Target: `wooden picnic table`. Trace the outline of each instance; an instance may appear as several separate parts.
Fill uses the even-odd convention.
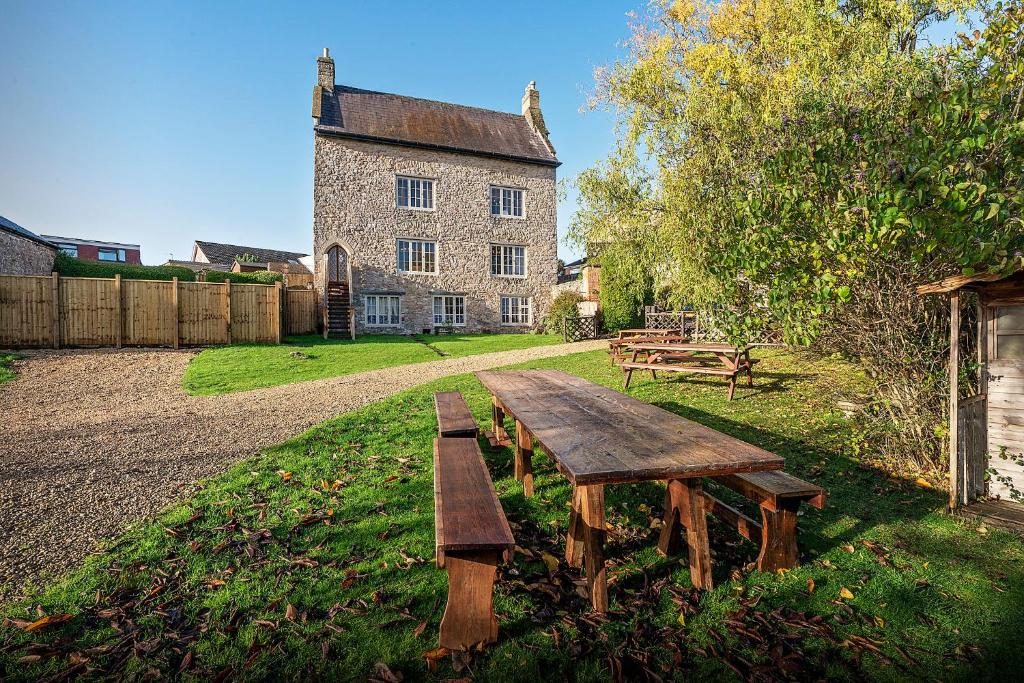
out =
[[[676,333],[660,330],[644,330],[650,334],[639,335],[639,334],[623,337],[623,332],[640,332],[640,330],[622,330],[618,339],[609,340],[609,352],[613,365],[625,358],[624,350],[633,345],[641,343],[687,343],[689,339]]]
[[[632,351],[631,359],[620,363],[625,375],[625,387],[628,388],[633,370],[649,370],[655,379],[658,370],[719,375],[729,378],[729,401],[733,398],[737,375],[746,372],[749,386],[753,386],[753,365],[756,361],[750,358],[751,345],[739,347],[728,344],[679,342],[670,340],[662,342],[644,339],[623,345],[627,352]],[[639,354],[645,354],[645,360],[639,361]]]
[[[618,392],[557,370],[527,370],[523,371],[483,371],[475,374],[492,395],[494,430],[487,435],[493,444],[512,444],[504,427],[505,414],[516,420],[515,471],[528,496],[533,494],[532,456],[535,439],[542,451],[548,454],[573,487],[572,508],[566,546],[567,562],[576,568],[584,565],[593,607],[598,612],[608,611],[607,580],[604,562],[605,514],[604,485],[659,480],[668,483],[665,522],[659,541],[659,551],[669,555],[677,549],[682,527],[686,530],[691,576],[695,587],[712,588],[710,555],[701,477],[781,469],[784,459],[774,454]]]

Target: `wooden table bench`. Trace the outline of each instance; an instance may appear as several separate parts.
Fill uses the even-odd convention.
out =
[[[493,587],[498,563],[513,550],[515,542],[476,440],[463,437],[437,437],[434,442],[434,474],[436,557],[438,566],[447,569],[449,584],[448,602],[440,626],[440,646],[454,650],[467,649],[482,643],[497,641],[498,625],[493,608]]]
[[[624,351],[626,347],[639,343],[685,343],[690,340],[686,337],[666,331],[661,331],[648,335],[639,335],[628,337],[622,337],[615,339],[609,341],[609,347],[608,351],[613,365],[622,361],[625,357]]]
[[[434,396],[435,409],[438,423],[438,435],[442,437],[467,437],[476,438],[478,434],[478,426],[469,408],[460,392],[436,392]]]
[[[705,509],[725,523],[736,528],[740,535],[761,546],[756,566],[760,571],[774,572],[780,569],[791,569],[798,564],[797,525],[798,508],[802,502],[818,509],[824,508],[828,493],[822,488],[781,471],[771,471],[717,477],[712,480],[732,489],[760,505],[762,523],[757,522],[705,492]]]
[[[571,567],[584,566],[593,609],[605,613],[608,608],[607,578],[604,557],[605,519],[604,486],[645,481],[667,481],[672,496],[658,548],[667,554],[679,546],[679,537],[685,529],[691,578],[696,588],[712,588],[711,562],[701,478],[778,469],[782,469],[783,458],[752,445],[610,389],[556,370],[526,370],[522,371],[483,371],[475,374],[492,395],[495,424],[492,432],[500,441],[509,439],[503,423],[506,414],[516,420],[516,471],[522,478],[526,495],[532,494],[532,457],[535,440],[573,486],[572,507],[565,554]]]
[[[753,386],[753,365],[759,361],[750,359],[750,346],[738,347],[726,344],[698,344],[667,342],[652,343],[645,341],[626,344],[627,350],[632,351],[631,360],[619,363],[625,375],[625,388],[628,389],[634,369],[650,371],[653,379],[658,371],[679,372],[714,375],[725,377],[729,380],[728,401],[733,399],[737,377],[741,374],[747,374],[748,386]],[[647,355],[645,361],[638,361],[639,354]]]

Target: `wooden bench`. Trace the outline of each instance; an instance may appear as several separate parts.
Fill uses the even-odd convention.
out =
[[[433,395],[438,425],[438,434],[442,437],[465,437],[476,438],[478,434],[478,426],[463,397],[460,392],[438,392]]]
[[[437,437],[434,442],[435,529],[437,565],[448,571],[449,589],[447,605],[440,626],[440,646],[453,650],[467,649],[482,643],[497,641],[498,625],[493,608],[493,586],[499,561],[511,553],[515,542],[476,439],[461,437]]]
[[[721,345],[695,345],[668,343],[655,343],[637,342],[630,346],[633,350],[631,360],[618,363],[625,375],[624,389],[628,389],[634,369],[650,371],[652,378],[656,379],[659,371],[714,375],[728,378],[728,400],[733,400],[737,377],[746,373],[748,386],[753,387],[753,366],[760,360],[749,358],[749,348],[738,351],[733,350],[733,355],[729,355],[728,347]],[[648,356],[644,362],[637,359],[640,353]],[[709,352],[714,355],[697,355]]]
[[[735,527],[740,535],[761,546],[756,566],[760,571],[774,572],[780,569],[790,569],[796,566],[798,561],[797,531],[796,527],[798,506],[803,502],[818,509],[824,509],[827,493],[824,489],[781,471],[729,475],[712,478],[716,482],[734,490],[759,504],[761,511],[762,523],[757,522],[739,511],[705,492],[704,497],[705,510],[729,525]]]

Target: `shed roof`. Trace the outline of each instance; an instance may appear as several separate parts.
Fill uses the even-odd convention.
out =
[[[288,262],[296,262],[308,254],[247,246],[218,243],[196,240],[195,244],[211,262],[229,264],[233,263],[238,256],[250,255],[258,262],[265,263],[269,261]]]
[[[961,289],[977,289],[986,287],[1002,281],[1015,278],[1019,273],[1024,272],[1024,267],[1019,267],[1009,275],[985,273],[979,273],[971,275],[960,275],[948,277],[933,283],[918,286],[916,290],[919,294],[947,293]]]
[[[539,134],[533,130],[523,115],[490,110],[468,106],[337,85],[333,89],[319,88],[319,118],[314,130],[319,134],[489,156],[554,166],[561,164]]]

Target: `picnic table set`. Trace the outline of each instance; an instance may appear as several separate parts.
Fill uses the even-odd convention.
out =
[[[492,396],[492,426],[484,435],[492,447],[514,447],[514,473],[527,497],[534,495],[533,456],[536,448],[545,453],[573,488],[565,550],[567,565],[583,570],[593,611],[603,614],[609,610],[608,582],[605,559],[605,487],[659,481],[665,484],[664,517],[657,548],[665,557],[677,554],[685,537],[692,585],[705,591],[713,587],[707,515],[712,514],[761,547],[756,566],[764,572],[793,567],[797,564],[796,523],[800,503],[824,507],[826,491],[781,471],[784,461],[780,456],[621,393],[557,370],[478,371],[477,378]],[[449,571],[449,600],[441,625],[441,646],[456,650],[495,641],[499,630],[491,602],[497,566],[510,555],[516,543],[492,483],[477,440],[479,430],[461,395],[454,391],[435,395],[439,432],[435,445],[435,521],[438,564]],[[706,492],[704,480],[732,489],[759,505],[762,520],[757,521]],[[506,428],[506,418],[514,421],[514,440]]]

